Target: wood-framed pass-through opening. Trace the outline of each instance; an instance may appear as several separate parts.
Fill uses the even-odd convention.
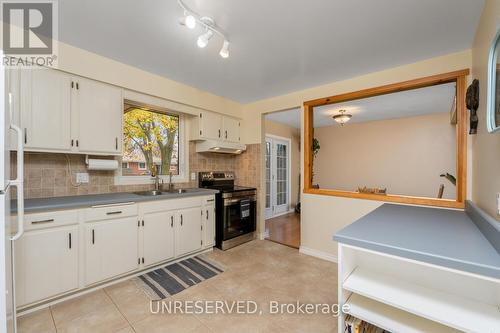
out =
[[[464,208],[466,196],[467,156],[467,119],[465,102],[466,86],[469,69],[456,71],[402,82],[322,98],[303,102],[304,120],[304,188],[303,192],[307,194],[327,195],[332,196],[372,200],[388,202],[432,206],[452,208]],[[389,194],[384,195],[342,190],[319,188],[313,187],[313,162],[314,108],[322,106],[405,91],[439,85],[448,83],[455,83],[456,89],[456,187],[456,200],[439,198]],[[332,168],[335,166],[335,157],[331,157]]]

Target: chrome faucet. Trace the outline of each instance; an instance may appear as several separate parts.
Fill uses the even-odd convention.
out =
[[[160,179],[158,173],[158,169],[156,165],[153,165],[151,169],[151,177],[154,179],[155,183],[155,191],[160,191]]]
[[[173,190],[174,186],[173,182],[172,184],[172,179],[173,173],[171,172],[169,172],[169,181],[168,190],[171,191]]]

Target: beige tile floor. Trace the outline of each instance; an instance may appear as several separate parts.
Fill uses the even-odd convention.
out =
[[[86,332],[91,333],[156,333],[204,333],[209,332],[260,333],[275,333],[279,332],[296,333],[329,333],[336,332],[337,320],[335,316],[322,314],[309,315],[283,314],[269,314],[268,305],[270,300],[285,302],[337,303],[337,268],[335,264],[300,254],[298,250],[268,241],[254,241],[224,252],[215,250],[208,256],[226,266],[226,272],[173,296],[176,300],[251,300],[257,302],[263,310],[263,314],[220,314],[216,315],[154,314],[150,312],[149,300],[142,291],[130,280],[120,283],[21,317],[18,325],[20,333]]]

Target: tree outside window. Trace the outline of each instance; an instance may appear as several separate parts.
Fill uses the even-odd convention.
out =
[[[124,153],[122,161],[122,176],[149,176],[154,165],[160,175],[167,175],[171,172],[175,175],[179,175],[179,116],[173,115],[158,111],[126,105],[124,115]]]

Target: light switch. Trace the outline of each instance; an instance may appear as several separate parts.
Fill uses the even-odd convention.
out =
[[[87,173],[76,173],[76,183],[89,183],[89,174]]]
[[[497,193],[497,214],[500,215],[500,193]]]
[[[191,181],[195,181],[196,179],[196,174],[197,173],[193,172],[191,174]]]

